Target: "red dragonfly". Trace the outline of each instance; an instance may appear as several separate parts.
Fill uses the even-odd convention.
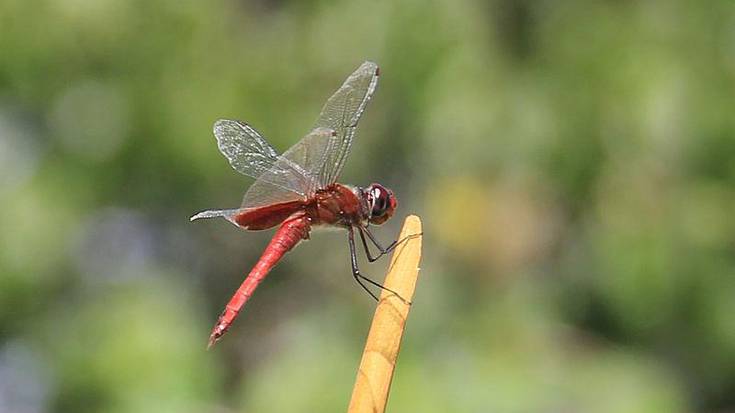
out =
[[[214,134],[220,151],[236,171],[257,179],[245,194],[241,207],[237,209],[211,210],[197,213],[190,219],[221,217],[246,230],[262,230],[280,226],[260,258],[229,302],[212,330],[209,340],[209,348],[222,337],[259,284],[284,255],[302,240],[308,239],[313,226],[330,226],[347,229],[353,278],[377,301],[376,295],[367,288],[363,281],[381,288],[386,288],[361,274],[357,262],[354,233],[358,232],[369,261],[373,262],[399,245],[397,240],[383,248],[368,228],[370,224],[381,225],[393,215],[397,202],[392,191],[376,182],[364,188],[336,183],[350,150],[358,122],[377,86],[380,68],[373,62],[364,62],[326,102],[312,130],[297,143],[280,156],[254,128],[243,122],[234,120],[218,120],[214,126]],[[366,241],[366,236],[380,252],[373,257]]]

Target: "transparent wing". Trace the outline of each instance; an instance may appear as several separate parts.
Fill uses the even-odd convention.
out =
[[[241,121],[221,119],[214,123],[214,132],[220,152],[227,158],[232,168],[240,173],[266,182],[283,190],[293,192],[301,196],[305,194],[304,187],[294,184],[301,181],[297,179],[289,179],[289,176],[299,169],[293,167],[287,162],[279,162],[280,157],[272,146],[252,127]],[[266,175],[266,171],[271,173]]]
[[[271,160],[270,156],[261,158],[273,163],[270,168],[261,173],[245,194],[240,208],[203,211],[191,217],[191,221],[206,218],[223,217],[238,226],[235,218],[244,211],[288,202],[305,200],[321,187],[316,179],[316,175],[312,171],[321,169],[325,159],[325,148],[336,144],[336,133],[332,130],[321,128],[312,131],[285,153]],[[253,168],[263,168],[263,163],[256,166],[240,164],[238,156],[226,156],[231,162],[236,170],[243,165],[248,175],[258,170]],[[238,148],[227,153],[235,153],[242,150]],[[261,141],[270,148],[268,144],[258,135]],[[238,122],[237,127],[244,124]]]
[[[241,210],[297,200],[305,200],[317,190],[336,181],[349,154],[356,127],[367,103],[376,89],[379,73],[378,66],[372,62],[364,62],[326,102],[312,131],[280,157],[260,134],[244,122],[220,119],[215,123],[214,130],[220,151],[236,171],[257,179],[245,194],[241,209],[203,211],[190,219],[208,218],[222,216],[231,220]]]
[[[349,154],[357,124],[377,86],[379,71],[377,64],[367,61],[349,76],[343,84],[327,101],[323,108],[315,125],[315,129],[320,128],[325,128],[334,130],[336,134],[336,143],[334,147],[326,148],[324,163],[322,167],[318,172],[320,184],[325,186],[335,182],[339,175]]]
[[[337,136],[334,130],[323,128],[317,128],[312,131],[277,159],[275,165],[261,175],[245,194],[241,208],[252,208],[298,200],[304,200],[312,196],[322,185],[318,179],[318,171],[322,170],[329,147],[337,145]],[[300,193],[290,190],[285,190],[282,188],[299,188]]]
[[[214,123],[214,132],[220,152],[227,158],[233,169],[245,175],[256,178],[269,169],[275,164],[279,154],[255,129],[243,122],[234,120],[220,119]]]

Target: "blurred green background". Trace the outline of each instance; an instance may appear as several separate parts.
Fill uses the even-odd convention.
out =
[[[188,217],[201,209],[235,207],[252,180],[236,174],[218,152],[210,128],[218,117],[247,120],[282,151],[308,131],[325,100],[364,59],[381,64],[381,84],[362,121],[342,181],[363,186],[375,180],[395,189],[400,201],[397,217],[376,232],[385,243],[395,237],[405,214],[420,214],[425,226],[422,271],[388,406],[391,412],[729,412],[735,409],[735,10],[733,1],[373,1],[232,1],[0,0],[0,412],[344,412],[375,303],[351,279],[345,234],[336,231],[316,235],[291,253],[263,284],[215,351],[204,351],[209,332],[220,311],[266,245],[271,232],[246,233],[221,220],[189,223]],[[369,276],[382,279],[386,260],[362,268]]]

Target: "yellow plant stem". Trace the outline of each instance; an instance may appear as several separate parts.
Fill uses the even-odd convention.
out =
[[[393,253],[388,273],[384,281],[385,287],[398,293],[406,302],[387,290],[383,290],[374,316],[358,371],[356,381],[347,413],[382,413],[385,409],[403,333],[418,275],[422,241],[422,227],[420,219],[412,215],[406,218],[399,239],[409,238],[397,246]]]

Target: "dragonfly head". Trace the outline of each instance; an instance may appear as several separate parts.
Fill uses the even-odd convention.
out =
[[[393,214],[397,205],[397,201],[392,191],[377,183],[373,183],[368,187],[366,189],[367,198],[370,211],[369,221],[371,224],[380,225],[389,219]]]

